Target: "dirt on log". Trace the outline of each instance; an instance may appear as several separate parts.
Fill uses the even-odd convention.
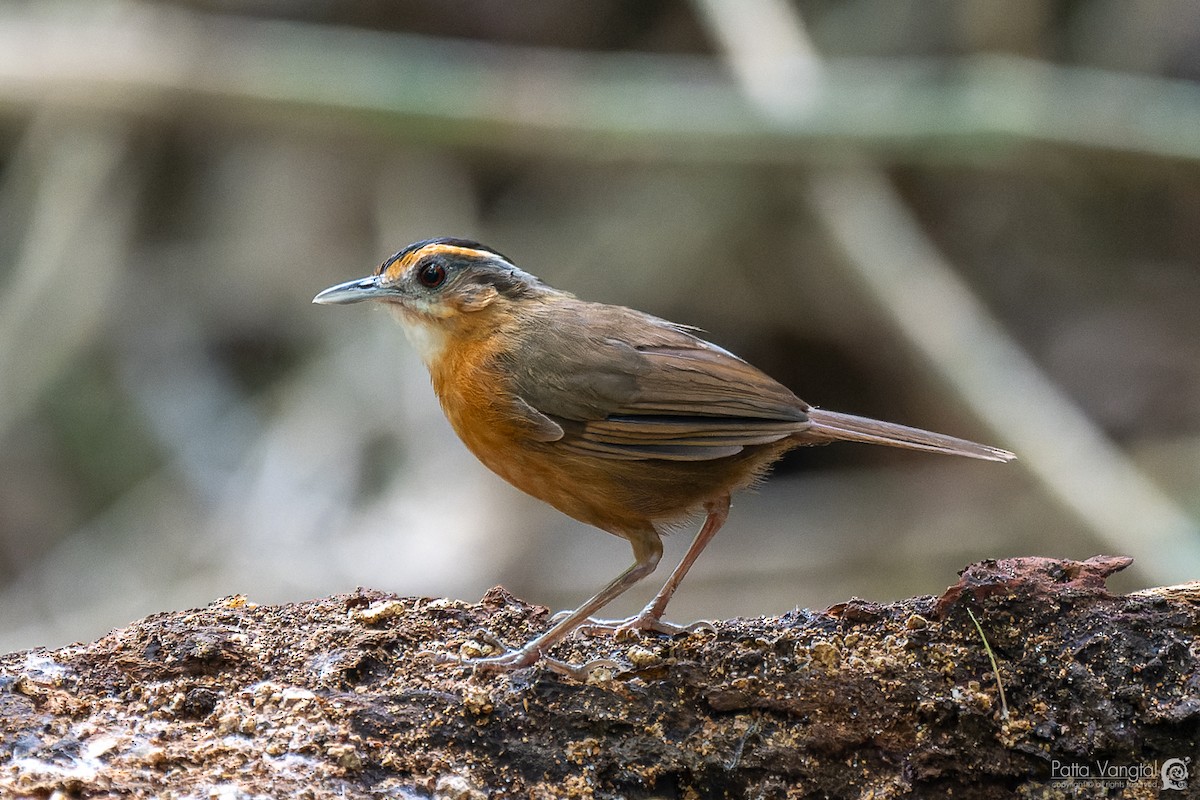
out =
[[[156,614],[91,643],[0,656],[0,797],[310,798],[967,797],[1198,797],[1200,763],[1200,583],[1112,597],[1105,589],[1105,577],[1130,563],[1126,558],[1098,557],[1082,562],[1027,558],[971,565],[945,594],[884,605],[854,599],[821,612],[796,611],[777,618],[726,621],[681,637],[575,637],[555,653],[575,663],[610,657],[623,666],[594,672],[584,684],[538,666],[507,674],[481,674],[457,664],[437,665],[429,652],[486,653],[484,630],[513,645],[546,628],[549,613],[496,589],[477,604],[401,597],[373,591],[279,606],[256,605],[236,596],[199,610]]]

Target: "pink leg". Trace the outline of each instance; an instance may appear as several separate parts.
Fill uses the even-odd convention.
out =
[[[579,607],[557,621],[550,629],[529,641],[523,647],[494,656],[470,659],[440,655],[439,660],[466,664],[493,671],[509,671],[531,665],[543,658],[552,669],[579,679],[584,679],[591,665],[577,667],[543,656],[549,649],[566,637],[598,611],[654,570],[662,555],[661,539],[652,528],[646,532],[652,535],[632,539],[636,562]]]
[[[707,518],[684,556],[655,597],[639,614],[624,620],[614,621],[596,621],[584,623],[579,627],[587,632],[608,631],[616,633],[646,630],[669,634],[676,634],[688,631],[693,626],[682,626],[663,621],[662,617],[671,598],[700,554],[724,524],[728,516],[731,498],[727,495],[706,504]]]

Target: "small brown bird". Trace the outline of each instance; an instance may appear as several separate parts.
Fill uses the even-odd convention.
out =
[[[492,669],[514,669],[534,663],[577,627],[676,633],[685,630],[661,619],[667,604],[696,558],[726,521],[732,493],[755,483],[780,456],[796,446],[855,441],[997,461],[1013,460],[1008,451],[928,431],[811,407],[781,384],[733,354],[698,337],[697,330],[624,307],[584,301],[547,285],[489,247],[465,239],[439,238],[413,243],[382,263],[372,276],[333,286],[314,297],[316,304],[344,304],[377,299],[392,311],[425,362],[444,413],[461,439],[483,464],[516,487],[576,519],[630,541],[636,562],[588,600],[517,650],[464,662]],[[661,533],[702,509],[708,514],[689,550],[654,599],[635,617],[615,622],[596,622],[589,617],[655,569],[662,554]],[[550,666],[573,675],[581,669],[547,658]]]

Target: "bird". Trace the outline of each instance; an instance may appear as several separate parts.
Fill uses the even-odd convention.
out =
[[[485,670],[510,671],[543,661],[555,670],[578,677],[583,668],[550,657],[549,651],[578,629],[676,634],[690,629],[663,620],[667,604],[698,556],[726,522],[733,493],[757,484],[784,453],[796,447],[842,441],[869,443],[1000,462],[1014,460],[1012,452],[943,434],[810,406],[785,386],[731,352],[702,338],[700,330],[622,306],[588,301],[549,285],[494,249],[468,238],[440,237],[414,242],[383,261],[371,275],[328,287],[312,299],[319,304],[382,303],[393,314],[427,368],[443,412],[461,441],[486,467],[517,488],[581,522],[629,541],[635,562],[572,611],[556,616],[550,627],[521,646],[480,657],[447,658]],[[663,553],[662,535],[703,512],[704,520],[687,552],[643,611],[625,620],[599,621],[592,616],[656,569]]]

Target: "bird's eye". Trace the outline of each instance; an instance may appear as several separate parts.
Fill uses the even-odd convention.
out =
[[[427,288],[436,288],[444,283],[447,275],[445,267],[441,264],[437,262],[430,262],[421,266],[417,273],[417,279],[421,285]]]

